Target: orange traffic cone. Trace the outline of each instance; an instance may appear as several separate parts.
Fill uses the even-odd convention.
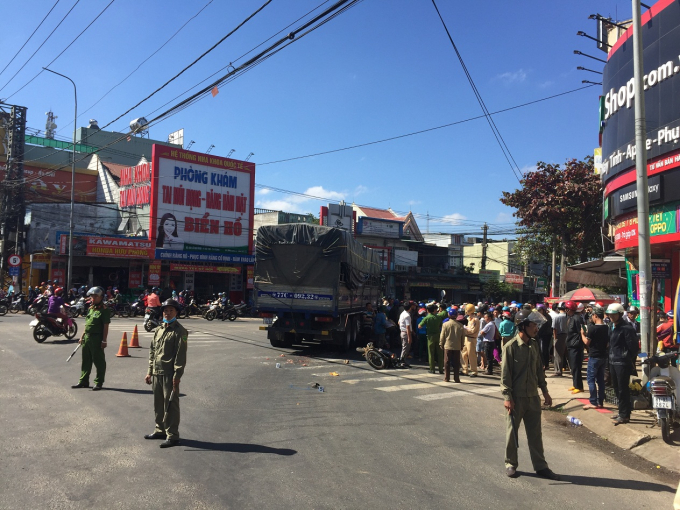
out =
[[[132,334],[129,346],[129,348],[141,348],[139,344],[138,337],[138,332],[137,325],[135,325],[134,330]]]
[[[127,335],[124,331],[123,335],[119,349],[119,350],[116,356],[119,357],[130,357],[130,354],[128,353],[127,336]]]

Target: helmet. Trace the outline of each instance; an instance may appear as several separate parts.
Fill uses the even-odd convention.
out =
[[[667,317],[672,318],[674,317],[674,313],[673,310],[668,310],[670,311],[666,312]]]
[[[162,304],[161,309],[162,312],[166,307],[171,306],[175,308],[178,313],[180,310],[180,306],[178,302],[176,300],[172,299],[168,299]]]
[[[421,308],[418,310],[418,314],[421,315],[423,315],[427,313],[426,309],[425,308]]]
[[[470,303],[465,306],[465,312],[468,316],[469,315],[475,312],[475,306],[472,304]]]
[[[117,290],[116,288],[114,291],[115,294],[118,294],[119,292],[118,288]]]
[[[418,305],[420,308],[424,308],[425,307],[425,303],[423,302],[419,302]]]
[[[546,309],[546,305],[542,303],[540,303],[536,305],[536,308],[539,310],[544,310]]]
[[[478,306],[474,308],[474,311],[478,313],[478,311],[479,313],[482,309]]]
[[[531,312],[527,310],[521,310],[516,314],[515,319],[515,323],[517,327],[522,326],[527,324],[534,321],[529,320],[529,317],[531,313]]]
[[[63,292],[63,288],[59,287],[56,287],[54,291],[55,295],[60,296],[61,296]]]
[[[448,310],[448,316],[452,318],[453,318],[457,317],[458,313],[456,309],[451,307]]]
[[[604,308],[604,303],[600,301],[599,301],[595,303],[597,304],[596,305],[600,307]]]
[[[512,315],[510,311],[504,311],[502,315],[506,318],[511,319]]]
[[[502,311],[505,312],[507,311],[508,313],[510,310],[511,309],[507,306],[503,306],[505,307],[502,307]]]
[[[578,303],[577,307],[577,311],[579,312],[583,311],[585,307],[584,307],[583,303]]]
[[[627,310],[629,314],[630,313],[639,314],[639,309],[637,307],[633,306],[632,306]]]
[[[91,288],[90,288],[88,292],[87,291],[87,296],[92,296],[96,295],[100,297],[104,295],[104,290],[100,287],[96,286]]]
[[[563,305],[567,310],[576,311],[578,307],[578,304],[574,301],[570,300],[566,302]]]
[[[623,307],[620,303],[610,303],[605,312],[607,314],[623,314],[625,311]]]
[[[591,301],[590,303],[589,301],[589,306],[593,306],[597,304],[595,301]]]

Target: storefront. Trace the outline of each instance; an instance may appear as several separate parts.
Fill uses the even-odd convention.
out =
[[[659,300],[665,310],[671,309],[680,272],[680,98],[675,92],[680,84],[680,3],[667,0],[659,0],[642,18],[642,30],[647,136],[646,141],[650,212],[649,218],[653,273],[659,295]],[[615,251],[626,257],[629,304],[637,304],[638,238],[637,197],[635,163],[634,103],[636,94],[633,78],[633,58],[632,29],[628,29],[618,40],[610,51],[603,75],[603,94],[600,104],[600,113],[602,140],[602,174],[604,185],[604,220],[613,239]]]

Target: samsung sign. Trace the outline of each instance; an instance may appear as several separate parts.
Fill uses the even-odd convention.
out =
[[[665,2],[665,8],[659,2],[654,10],[655,15],[642,26],[644,74],[644,88],[647,130],[646,143],[647,155],[650,160],[680,147],[680,74],[680,2]],[[635,165],[635,131],[634,110],[635,98],[639,93],[635,89],[633,78],[633,42],[631,36],[611,54],[603,72],[603,83],[604,109],[602,113],[604,128],[602,135],[602,172],[606,181]]]
[[[614,217],[637,208],[637,188],[635,182],[618,190],[611,195],[611,202],[612,212]],[[648,181],[649,199],[650,203],[662,199],[661,186],[661,176],[650,176]]]

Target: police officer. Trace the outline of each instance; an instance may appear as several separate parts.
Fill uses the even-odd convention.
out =
[[[176,319],[180,309],[179,303],[172,299],[168,299],[162,304],[163,324],[156,329],[149,353],[149,367],[145,380],[146,384],[153,384],[155,420],[155,429],[152,434],[144,435],[145,439],[166,439],[160,446],[162,448],[180,445],[178,427],[180,422],[179,385],[186,363],[186,357],[188,332]],[[174,395],[171,401],[170,396],[174,390]]]
[[[506,446],[505,463],[507,477],[515,478],[518,464],[517,449],[514,438],[517,429],[523,420],[533,467],[537,475],[553,480],[560,480],[560,477],[549,468],[544,456],[541,426],[541,404],[537,388],[541,388],[546,406],[552,405],[552,400],[549,394],[543,370],[539,345],[536,338],[539,329],[536,323],[529,319],[531,311],[522,309],[516,314],[515,321],[518,333],[504,346],[501,367],[501,388],[507,413],[506,422]],[[514,430],[512,416],[514,416]]]
[[[71,388],[88,388],[91,369],[94,362],[97,373],[94,383],[93,391],[101,390],[104,381],[106,369],[106,363],[104,350],[107,346],[107,340],[111,313],[109,308],[103,305],[104,290],[100,287],[92,287],[86,294],[92,297],[92,305],[89,309],[83,333],[79,342],[82,346],[82,355],[81,376],[78,384]]]

